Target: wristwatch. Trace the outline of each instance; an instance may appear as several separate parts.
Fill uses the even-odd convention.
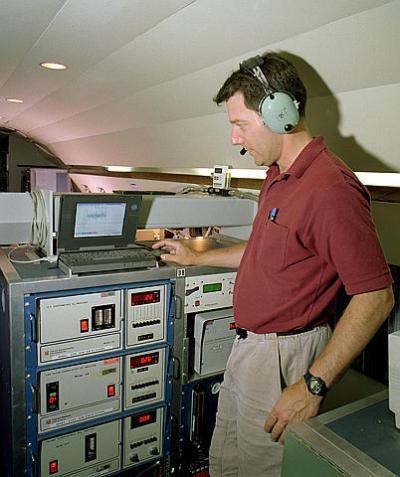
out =
[[[313,375],[309,372],[308,372],[304,374],[304,379],[308,389],[311,394],[320,396],[324,396],[327,394],[328,390],[326,384],[322,378]]]

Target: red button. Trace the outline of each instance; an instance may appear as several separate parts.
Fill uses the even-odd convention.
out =
[[[80,321],[80,328],[81,332],[88,332],[89,330],[89,323],[88,319],[84,319]]]
[[[58,472],[58,461],[56,460],[54,460],[49,463],[49,471],[50,475],[52,475]]]
[[[195,306],[200,306],[200,300],[195,300]]]
[[[115,395],[115,385],[108,385],[107,389],[107,393],[108,397],[114,397]]]

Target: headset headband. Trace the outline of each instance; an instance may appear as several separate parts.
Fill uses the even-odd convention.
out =
[[[261,68],[264,63],[264,59],[259,55],[248,59],[240,63],[240,70],[249,73],[257,79],[263,86],[267,94],[271,93],[271,89],[267,80]]]

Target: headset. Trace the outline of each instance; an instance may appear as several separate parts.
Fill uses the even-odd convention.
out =
[[[295,129],[299,122],[300,118],[298,109],[300,104],[290,92],[282,91],[274,91],[270,86],[261,68],[264,63],[264,59],[258,55],[240,63],[240,70],[244,72],[249,73],[259,81],[265,90],[265,95],[261,100],[259,106],[259,111],[263,119],[265,125],[269,127],[274,132],[280,134],[286,134],[291,132]]]

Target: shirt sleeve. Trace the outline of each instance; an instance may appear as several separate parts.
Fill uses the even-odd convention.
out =
[[[344,180],[321,191],[313,199],[314,203],[311,208],[314,212],[307,220],[307,234],[310,248],[324,260],[335,270],[344,285],[347,294],[352,295],[387,288],[393,281],[371,216],[369,198],[362,186],[356,183],[350,183]]]

